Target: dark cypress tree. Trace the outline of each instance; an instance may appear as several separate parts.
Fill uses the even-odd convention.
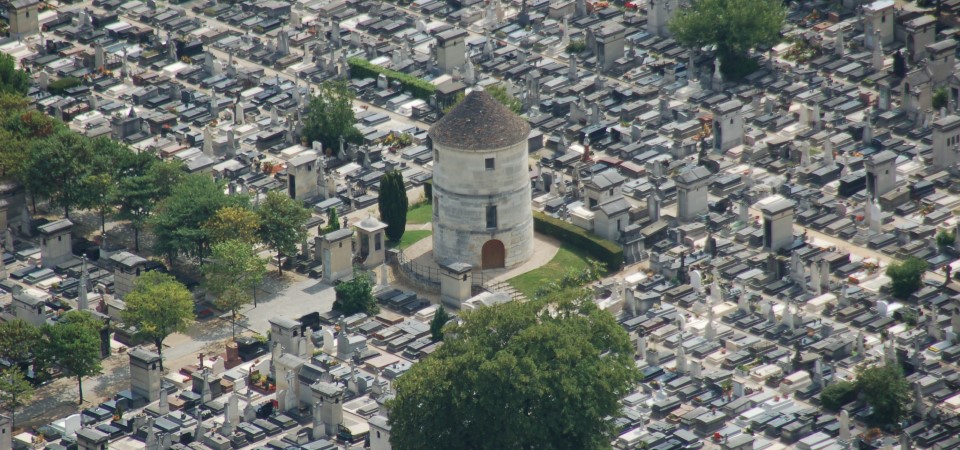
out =
[[[408,208],[408,200],[401,172],[394,170],[386,173],[381,179],[379,192],[378,203],[381,218],[387,225],[386,234],[388,239],[392,241],[397,242],[401,239],[405,231],[406,219]]]
[[[905,77],[907,70],[905,58],[899,49],[894,55],[893,66],[893,72],[896,77],[901,78]]]

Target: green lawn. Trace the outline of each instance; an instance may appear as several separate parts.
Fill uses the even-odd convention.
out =
[[[507,280],[514,288],[521,292],[528,298],[533,298],[535,293],[539,287],[545,284],[558,279],[568,271],[572,269],[577,270],[581,270],[587,268],[587,256],[578,249],[568,246],[562,245],[555,256],[545,265],[541,267]]]
[[[410,209],[407,214],[407,223],[412,224],[419,224],[430,223],[432,220],[432,204],[428,202],[424,202]]]
[[[407,248],[417,242],[428,237],[433,233],[429,230],[406,230],[404,233],[399,243],[389,242],[388,246],[402,250]]]

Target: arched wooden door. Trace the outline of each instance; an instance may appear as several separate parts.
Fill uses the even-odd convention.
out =
[[[505,267],[505,248],[503,243],[498,240],[490,240],[485,243],[482,248],[482,269],[497,269]]]

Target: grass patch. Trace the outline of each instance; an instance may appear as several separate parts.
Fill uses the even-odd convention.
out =
[[[388,247],[395,248],[402,250],[409,247],[415,243],[432,235],[432,231],[428,230],[406,230],[399,242],[388,242]]]
[[[431,223],[433,214],[431,202],[424,202],[412,207],[407,214],[407,224],[418,224]]]
[[[533,298],[538,288],[550,282],[555,281],[571,270],[583,270],[588,267],[587,254],[576,248],[562,245],[555,255],[546,265],[509,279],[508,283],[529,298]]]

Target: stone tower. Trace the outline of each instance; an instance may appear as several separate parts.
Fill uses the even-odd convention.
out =
[[[513,113],[484,91],[475,90],[435,125],[429,132],[434,151],[433,200],[433,250],[436,261],[441,265],[460,262],[484,269],[509,268],[520,264],[531,258],[533,251],[533,221],[531,209],[531,185],[528,170],[528,138],[530,127],[526,121]]]

